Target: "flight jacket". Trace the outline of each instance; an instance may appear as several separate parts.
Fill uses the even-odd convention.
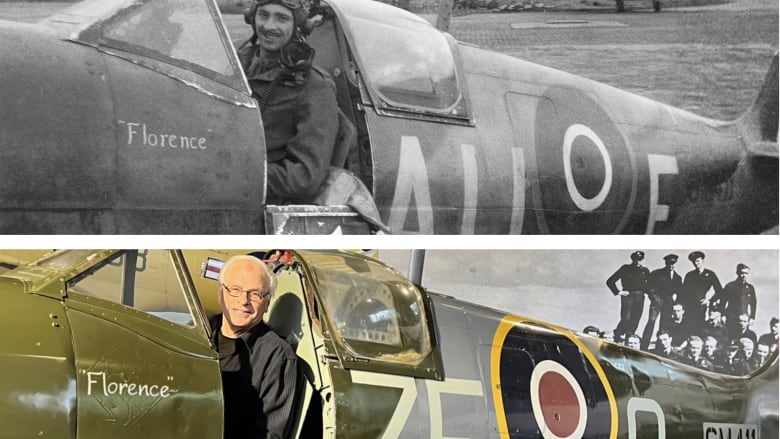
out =
[[[239,58],[253,92],[253,96],[259,101],[263,93],[276,76],[280,74],[288,76],[271,93],[266,107],[261,111],[265,133],[268,168],[268,182],[266,202],[270,204],[311,203],[317,195],[328,174],[338,130],[336,91],[335,84],[327,73],[316,67],[310,68],[293,76],[288,73],[286,68],[278,64],[267,69],[253,67],[252,62],[258,52],[258,46],[247,44],[238,49]]]

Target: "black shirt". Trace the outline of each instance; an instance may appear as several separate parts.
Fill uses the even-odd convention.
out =
[[[617,280],[621,280],[621,286],[623,291],[635,292],[637,291],[646,292],[647,288],[647,281],[650,273],[648,269],[640,264],[624,264],[614,274],[607,279],[606,284],[615,296],[621,291],[616,285]]]
[[[701,306],[700,301],[706,297],[706,294],[711,287],[715,293],[714,297],[722,295],[722,286],[716,274],[712,271],[705,268],[700,272],[694,269],[686,274],[683,284],[683,292],[682,297],[678,297],[678,302],[684,303],[686,310],[690,310],[694,307]]]
[[[279,439],[288,437],[291,430],[298,386],[297,357],[291,347],[262,322],[247,333],[243,334],[237,339],[232,339],[223,335],[220,330],[222,319],[221,314],[210,318],[214,342],[219,354],[222,377],[225,409],[224,426],[224,439],[243,439],[258,438]]]

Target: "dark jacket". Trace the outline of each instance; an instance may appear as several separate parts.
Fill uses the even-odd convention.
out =
[[[607,279],[606,283],[613,295],[617,295],[621,290],[617,288],[616,283],[620,278],[622,290],[632,292],[640,291],[644,293],[647,291],[647,282],[649,275],[649,270],[642,265],[626,264],[620,267],[614,274]]]
[[[672,338],[672,345],[678,348],[684,345],[693,332],[690,322],[690,319],[684,316],[680,322],[676,322],[671,318],[663,329],[668,330]]]
[[[678,361],[682,361],[683,357],[672,348],[668,351],[665,350],[661,344],[658,341],[657,344],[651,352],[659,356],[673,360]]]
[[[757,344],[764,344],[769,346],[772,352],[776,350],[778,346],[778,339],[771,333],[762,334],[758,339]]]
[[[712,298],[719,301],[724,316],[726,316],[728,325],[735,324],[739,315],[744,313],[748,315],[751,319],[755,319],[756,311],[756,294],[753,285],[747,282],[742,282],[739,278],[726,284],[720,296]]]
[[[222,373],[223,389],[225,404],[225,439],[253,439],[257,438],[276,439],[287,438],[291,431],[297,393],[298,377],[297,356],[290,346],[268,327],[263,321],[249,332],[236,339],[236,352],[241,358],[239,371],[226,371],[223,367],[223,357],[225,353],[220,353],[220,368]],[[219,347],[220,328],[222,323],[222,314],[209,317],[214,345]]]
[[[703,356],[699,356],[698,358],[691,357],[690,355],[686,355],[682,360],[683,363],[702,369],[710,371],[714,371],[715,369],[713,363]]]
[[[654,270],[650,275],[648,283],[650,292],[660,297],[665,300],[671,301],[674,294],[680,295],[683,286],[682,277],[675,271],[665,267]]]
[[[736,356],[730,359],[727,353],[723,353],[718,356],[719,360],[715,362],[714,366],[716,372],[729,375],[740,376],[746,375],[749,371],[748,366],[743,358]]]
[[[268,184],[266,202],[270,204],[297,203],[312,203],[328,174],[338,129],[336,90],[334,82],[325,72],[317,68],[310,68],[293,77],[283,66],[255,68],[252,63],[258,47],[247,43],[237,51],[255,98],[259,101],[265,90],[277,75],[282,74],[286,77],[271,93],[267,106],[261,111],[265,133],[268,167]]]
[[[729,336],[731,340],[738,340],[742,338],[747,338],[751,340],[755,345],[757,341],[757,336],[755,332],[748,328],[743,332],[741,328],[737,327],[730,332]]]
[[[679,297],[677,301],[684,304],[687,312],[691,313],[694,307],[700,307],[700,301],[706,297],[706,294],[711,287],[715,292],[714,298],[722,295],[722,286],[716,274],[711,270],[704,268],[701,273],[694,269],[686,274],[683,284],[683,294]]]

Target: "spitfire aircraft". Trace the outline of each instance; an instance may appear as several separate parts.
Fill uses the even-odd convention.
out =
[[[352,251],[274,251],[253,253],[269,262],[279,283],[265,318],[268,324],[294,348],[302,364],[300,398],[295,402],[295,437],[306,438],[706,438],[772,438],[778,435],[778,354],[748,376],[723,376],[529,318],[512,315],[425,290],[382,263]],[[3,252],[0,279],[0,326],[6,338],[0,349],[0,420],[4,437],[133,438],[142,437],[221,438],[223,402],[218,357],[212,345],[206,314],[215,310],[218,274],[226,258],[241,251],[73,250],[52,252],[30,262],[30,253]]]
[[[379,2],[360,0],[323,0],[311,8],[319,23],[307,41],[316,49],[315,62],[332,74],[349,136],[332,165],[348,168],[365,183],[391,233],[450,234],[531,234],[758,233],[778,226],[778,104],[777,55],[754,105],[735,121],[725,122],[705,118],[592,81],[459,42],[412,13]],[[369,232],[369,228],[348,205],[265,205],[266,161],[262,120],[214,0],[86,0],[37,24],[0,22],[0,233],[177,234],[216,234]]]

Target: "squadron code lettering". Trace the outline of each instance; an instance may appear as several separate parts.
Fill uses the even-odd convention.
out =
[[[97,391],[98,392],[102,391],[103,396],[117,395],[140,396],[145,396],[166,398],[170,396],[171,392],[170,387],[166,385],[148,384],[140,384],[129,382],[119,382],[109,381],[106,377],[105,372],[87,372],[88,385],[87,386],[87,395],[92,395],[94,383]]]
[[[716,423],[703,423],[704,439],[759,439],[758,429],[756,425],[752,424],[738,424]]]
[[[150,131],[145,123],[118,121],[118,122],[126,125],[127,129],[127,145],[131,144],[136,141],[144,146],[150,146],[169,147],[175,149],[207,150],[206,138],[202,137],[193,137],[184,135],[155,133]]]

